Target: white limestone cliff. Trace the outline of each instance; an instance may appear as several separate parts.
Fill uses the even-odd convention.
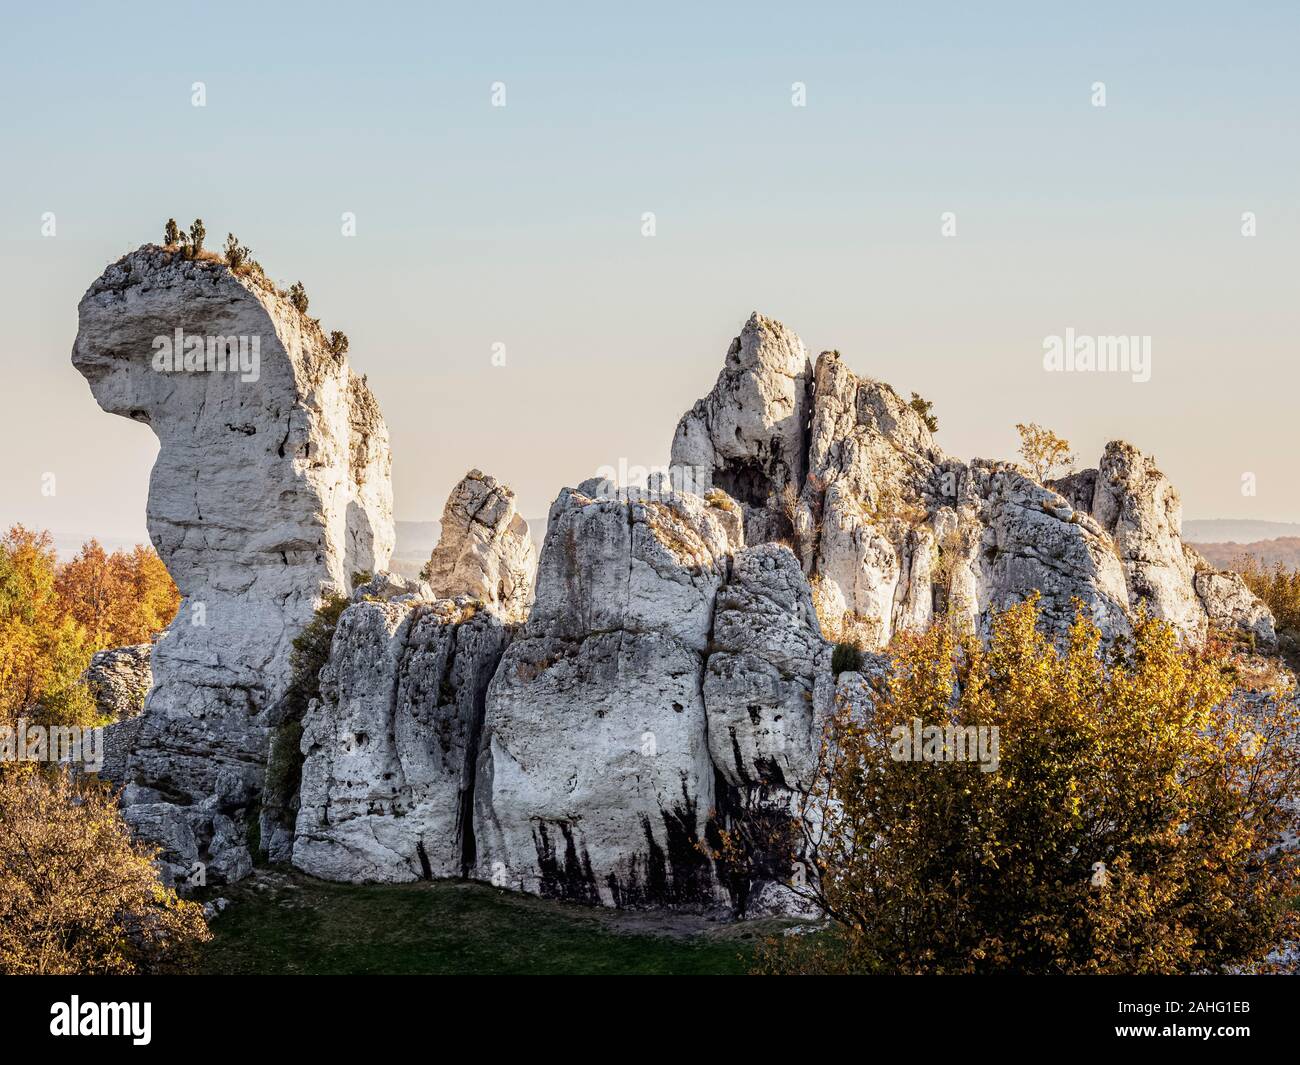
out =
[[[469,472],[453,489],[443,511],[440,540],[422,574],[438,596],[467,596],[478,599],[508,622],[525,621],[533,599],[537,560],[527,521],[516,512],[514,492],[496,479],[476,469]]]
[[[172,810],[154,810],[148,822],[180,818],[186,831],[159,831],[169,838],[193,834],[197,848],[176,854],[175,867],[205,859],[213,876],[235,875],[249,863],[240,831],[261,790],[269,715],[288,682],[290,645],[326,590],[347,588],[353,571],[383,568],[393,546],[388,434],[373,396],[343,356],[331,353],[318,324],[298,311],[257,274],[235,272],[223,263],[146,245],[110,266],[82,298],[72,358],[102,409],[149,425],[160,447],[150,482],[147,517],[151,539],[184,597],[177,618],[152,651],[153,684],[128,768],[129,797]],[[167,356],[181,339],[177,361]]]

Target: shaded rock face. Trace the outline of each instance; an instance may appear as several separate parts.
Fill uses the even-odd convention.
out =
[[[736,839],[766,841],[795,835],[791,821],[800,815],[800,796],[812,785],[819,742],[833,706],[835,684],[831,671],[831,646],[821,635],[808,583],[793,552],[785,546],[764,544],[737,551],[728,577],[717,597],[712,638],[703,683],[710,757],[715,768],[717,817]],[[719,869],[735,912],[753,916],[799,914],[808,906],[787,887],[795,873],[791,856],[763,845],[744,869]]]
[[[239,871],[247,854],[239,835],[261,787],[269,716],[289,677],[289,647],[325,590],[346,588],[353,571],[383,568],[393,545],[388,435],[369,387],[351,372],[346,358],[329,353],[319,327],[269,288],[212,261],[190,261],[149,244],[109,267],[81,299],[73,360],[102,409],[150,425],[160,444],[150,483],[147,518],[151,539],[184,597],[177,618],[152,650],[153,681],[127,774],[141,795],[169,805],[200,841],[200,858],[213,870]],[[228,863],[206,849],[208,843],[242,852]]]
[[[711,760],[729,786],[739,789],[790,789],[808,785],[816,751],[809,739],[819,736],[829,710],[834,686],[830,670],[830,644],[822,637],[807,582],[792,551],[783,546],[764,544],[737,551],[727,580],[717,595],[712,636],[703,685]]]
[[[105,650],[95,653],[83,678],[95,701],[98,713],[112,720],[105,726],[103,763],[98,773],[99,778],[119,786],[125,782],[130,754],[137,740],[142,722],[140,717],[146,697],[152,684],[152,672],[150,667],[151,645],[146,643]]]
[[[486,690],[508,638],[500,619],[469,598],[424,601],[410,593],[379,602],[358,589],[358,601],[344,611],[335,630],[329,661],[321,673],[321,699],[308,709],[302,740],[304,759],[292,863],[311,875],[333,880],[391,882],[465,875],[474,862],[474,843],[469,813]]]
[[[714,486],[728,493],[744,507],[747,537],[763,540],[789,534],[789,522],[784,494],[796,495],[806,472],[811,367],[802,341],[778,322],[755,312],[731,345],[714,389],[680,419],[674,436],[670,461],[678,486],[702,495]]]
[[[454,488],[444,508],[440,538],[423,573],[437,595],[445,597],[464,595],[481,601],[508,622],[523,622],[532,603],[537,561],[527,522],[516,511],[514,493],[509,487],[478,470],[471,470]]]
[[[536,601],[527,624],[507,651],[489,688],[475,799],[478,876],[498,884],[554,897],[618,905],[714,903],[723,896],[699,847],[715,797],[702,682],[716,595],[726,576],[736,522],[728,512],[687,493],[654,500],[595,499],[566,488],[552,507],[540,563]]]

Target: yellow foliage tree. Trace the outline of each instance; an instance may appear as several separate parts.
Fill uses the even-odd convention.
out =
[[[1104,649],[1099,631],[1081,612],[1060,646],[1039,632],[1036,597],[996,616],[988,643],[941,625],[896,643],[892,673],[871,692],[869,714],[841,702],[826,735],[815,785],[806,801],[799,848],[816,871],[805,890],[831,920],[831,932],[770,942],[760,955],[760,971],[932,973],[1190,973],[1262,965],[1272,949],[1296,938],[1300,876],[1294,844],[1300,788],[1300,708],[1288,690],[1249,703],[1231,689],[1228,653],[1219,646],[1185,647],[1163,622],[1141,616],[1131,638]],[[999,768],[987,773],[978,762],[900,760],[894,740],[917,720],[927,725],[997,728]]]
[[[1076,459],[1071,453],[1069,442],[1035,423],[1023,424],[1017,423],[1016,428],[1021,438],[1019,453],[1034,473],[1039,482],[1045,484],[1056,468],[1070,466]]]
[[[49,534],[14,525],[0,540],[0,725],[24,716],[34,723],[92,724],[95,717],[94,701],[80,679],[96,650],[148,641],[170,623],[179,605],[179,593],[157,554],[146,547],[108,555],[95,539],[86,543],[76,557],[60,567]]]
[[[83,628],[66,614],[55,589],[56,559],[49,535],[14,526],[0,540],[0,724],[13,724],[20,715],[39,723],[91,724],[95,713],[93,702],[80,679],[95,649]]]
[[[196,948],[210,938],[200,905],[181,899],[158,881],[151,850],[133,842],[111,793],[91,781],[76,787],[62,770],[48,773],[12,766],[0,769],[0,974],[128,974],[184,971],[192,965]]]
[[[59,568],[55,586],[64,612],[84,627],[96,649],[146,642],[170,623],[179,605],[179,594],[163,563],[154,551],[138,545],[131,553],[119,552],[107,554],[97,540],[91,539],[74,558]]]

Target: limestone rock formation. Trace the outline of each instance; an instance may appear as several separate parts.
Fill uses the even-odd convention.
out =
[[[803,813],[801,798],[813,783],[820,740],[834,704],[835,683],[831,670],[831,646],[821,635],[809,585],[792,550],[784,546],[764,544],[737,551],[727,580],[718,593],[703,686],[710,756],[716,770],[715,807],[719,821],[737,837],[761,842],[747,869],[719,868],[735,911],[746,916],[793,916],[807,913],[807,902],[787,886],[795,875],[795,856],[766,843],[784,833],[796,838],[792,821]],[[813,868],[806,855],[800,855],[805,869]]]
[[[709,863],[697,847],[714,801],[714,776],[709,754],[702,679],[717,592],[725,579],[730,554],[739,548],[738,523],[730,510],[685,493],[654,499],[595,499],[566,488],[553,504],[540,562],[536,600],[525,628],[508,649],[490,687],[474,801],[479,876],[495,883],[554,897],[612,904],[711,904],[720,898]]]
[[[1078,599],[1107,635],[1127,632],[1131,612],[1142,605],[1193,639],[1204,634],[1214,611],[1225,625],[1253,633],[1267,647],[1272,639],[1268,613],[1249,596],[1230,607],[1227,587],[1209,578],[1206,565],[1180,543],[1181,508],[1176,492],[1150,459],[1122,441],[1109,444],[1099,467],[1044,486],[1017,465],[979,460],[963,463],[941,452],[923,418],[887,384],[853,374],[837,352],[822,352],[811,378],[797,370],[804,347],[788,329],[755,313],[728,354],[728,363],[713,391],[682,418],[673,441],[673,467],[698,466],[745,504],[746,542],[792,540],[814,588],[817,607],[830,639],[850,639],[869,649],[883,647],[898,630],[923,628],[941,608],[983,626],[990,612],[1038,592],[1044,621],[1059,630],[1069,623]]]
[[[811,370],[806,350],[797,336],[779,323],[755,312],[731,345],[714,389],[680,419],[673,440],[670,459],[677,487],[702,495],[714,486],[725,491],[744,506],[747,538],[766,541],[789,533],[788,503],[798,492],[806,471],[807,445],[806,440]]]
[[[318,692],[303,716],[297,810],[279,800],[266,852],[313,875],[351,882],[470,876],[546,896],[614,905],[728,906],[749,914],[798,912],[790,855],[760,853],[742,874],[707,856],[720,828],[797,816],[828,717],[837,703],[865,715],[885,659],[868,655],[863,673],[831,674],[831,641],[853,638],[869,651],[945,612],[984,626],[991,612],[1037,592],[1046,624],[1062,629],[1080,601],[1108,635],[1125,633],[1134,610],[1147,608],[1195,639],[1212,627],[1244,634],[1265,650],[1274,642],[1272,619],[1236,576],[1216,573],[1181,542],[1179,497],[1151,459],[1121,441],[1110,444],[1097,467],[1042,485],[1017,464],[947,457],[920,415],[887,384],[854,374],[835,351],[821,354],[813,371],[801,340],[778,322],[754,313],[731,346],[714,389],[683,416],[673,437],[670,476],[638,489],[592,480],[558,494],[539,560],[509,487],[474,469],[455,487],[443,513],[442,536],[420,581],[385,571],[393,540],[387,433],[372,393],[307,320],[258,275],[146,246],[110,267],[83,298],[73,358],[103,409],[150,424],[161,444],[148,495],[150,536],[185,597],[176,621],[151,652],[154,686],[110,770],[136,833],[163,846],[162,869],[171,882],[236,880],[251,869],[250,821],[261,800],[270,733],[292,733],[306,697],[285,699],[291,644],[327,593],[344,591],[365,570],[336,624]],[[105,705],[126,705],[142,687],[139,649],[118,649],[91,668]],[[215,361],[234,350],[235,372]]]
[[[151,539],[184,597],[177,618],[152,651],[154,683],[127,774],[145,797],[172,807],[171,816],[186,821],[210,867],[237,873],[247,856],[241,827],[260,790],[269,717],[288,680],[290,643],[310,617],[323,590],[347,588],[353,571],[382,569],[393,545],[388,435],[369,387],[351,371],[347,359],[330,351],[318,323],[299,312],[259,276],[147,245],[110,266],[81,299],[73,359],[103,410],[150,425],[160,444],[151,480],[147,516]],[[235,856],[228,862],[206,848],[228,844]]]
[[[152,672],[150,666],[151,644],[145,643],[100,651],[94,654],[83,678],[95,701],[100,714],[119,722],[135,717],[143,710],[145,699],[152,685]]]
[[[479,600],[510,622],[523,622],[532,603],[537,561],[527,521],[516,512],[514,492],[507,486],[476,469],[469,472],[454,488],[444,508],[440,538],[423,573],[436,595],[448,597],[465,595]]]
[[[819,737],[831,706],[834,684],[830,669],[830,644],[822,637],[807,582],[792,551],[783,546],[764,544],[737,551],[728,578],[718,593],[703,688],[710,755],[723,778],[735,789],[793,789],[809,784],[816,752],[814,738]]]
[[[361,589],[339,619],[328,662],[321,674],[321,700],[309,709],[302,739],[304,761],[292,862],[311,875],[333,880],[393,882],[464,875],[473,861],[474,844],[468,815],[487,687],[508,638],[500,619],[469,598],[424,601],[409,592],[383,601]]]
[[[1259,650],[1269,652],[1278,648],[1278,638],[1274,619],[1270,611],[1247,587],[1241,576],[1237,573],[1217,572],[1205,566],[1195,573],[1195,588],[1206,610],[1210,627],[1229,634],[1240,634],[1249,638]]]

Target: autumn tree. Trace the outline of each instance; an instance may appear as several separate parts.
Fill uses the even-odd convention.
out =
[[[1296,939],[1300,883],[1294,842],[1300,793],[1300,708],[1288,690],[1255,700],[1231,690],[1228,652],[1217,645],[1184,646],[1166,623],[1140,616],[1130,637],[1108,647],[1083,610],[1058,643],[1039,632],[1036,596],[994,617],[988,642],[941,625],[897,640],[892,671],[870,690],[837,705],[793,846],[808,858],[812,872],[804,892],[831,920],[828,933],[773,940],[760,952],[760,971],[927,973],[1188,973],[1264,967],[1271,951]],[[917,725],[997,728],[996,770],[977,760],[919,761],[900,757],[899,739]]]
[[[22,715],[37,723],[92,724],[95,713],[93,701],[80,679],[95,648],[84,628],[65,612],[56,590],[56,555],[49,536],[14,525],[0,540],[0,725],[12,724]]]
[[[1019,424],[1015,425],[1021,439],[1019,453],[1034,473],[1039,482],[1045,484],[1058,467],[1069,467],[1076,459],[1071,453],[1069,442],[1035,423]]]
[[[1300,630],[1300,570],[1287,568],[1282,562],[1276,562],[1270,570],[1252,556],[1246,556],[1238,565],[1241,576],[1251,591],[1265,603],[1273,614],[1280,628],[1284,630]]]
[[[196,948],[210,939],[201,907],[162,885],[153,864],[154,850],[134,842],[112,794],[91,780],[75,785],[65,771],[41,772],[28,767],[0,766],[0,974],[130,974],[184,971],[192,965]]]
[[[146,642],[169,625],[179,605],[179,593],[161,560],[152,549],[138,546],[132,551],[107,554],[97,540],[91,539],[76,556],[58,569],[56,587],[62,610],[85,629],[94,648],[99,649]]]

